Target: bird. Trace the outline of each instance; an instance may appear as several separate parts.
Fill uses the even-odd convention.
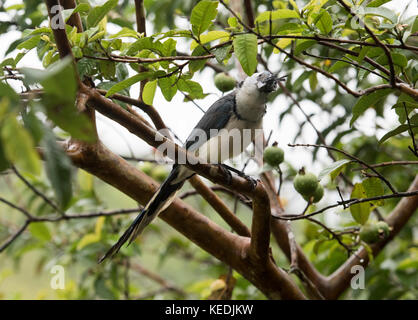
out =
[[[223,96],[211,105],[192,131],[183,146],[186,150],[211,163],[217,163],[231,176],[230,170],[246,178],[251,182],[256,182],[252,178],[235,169],[223,164],[225,160],[234,158],[244,151],[252,141],[251,139],[240,139],[240,148],[232,148],[226,145],[227,151],[222,150],[226,140],[225,135],[234,130],[241,133],[245,130],[250,130],[252,140],[257,129],[262,130],[262,123],[266,110],[268,95],[278,89],[279,81],[283,81],[286,76],[280,77],[268,71],[263,71],[250,76],[240,83],[234,91],[229,94]],[[150,224],[157,216],[169,206],[187,179],[191,178],[195,173],[184,165],[176,163],[167,178],[160,186],[154,195],[115,244],[100,258],[99,263],[110,257],[115,256],[125,242],[131,243],[136,239],[146,226]],[[201,138],[204,133],[205,139]]]

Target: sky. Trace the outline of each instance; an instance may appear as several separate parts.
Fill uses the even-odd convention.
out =
[[[301,148],[291,148],[286,145],[292,141],[299,128],[295,120],[301,122],[305,120],[303,114],[295,108],[293,112],[293,117],[285,117],[283,122],[279,124],[278,119],[278,114],[284,111],[289,105],[290,101],[283,95],[279,95],[273,102],[268,104],[267,112],[264,118],[264,128],[267,136],[273,130],[271,141],[277,141],[280,147],[284,148],[286,160],[290,162],[297,168],[304,166],[314,173],[319,174],[320,170],[333,162],[326,155],[325,151],[321,151],[317,161],[313,164],[310,155],[312,151]],[[180,139],[184,141],[203,114],[192,102],[184,103],[182,95],[178,93],[171,102],[166,101],[158,89],[154,101],[154,106],[160,113],[167,126],[173,130]],[[113,151],[121,155],[145,158],[152,156],[150,147],[144,142],[110,119],[98,114],[97,122],[100,139]],[[212,103],[221,97],[221,93],[214,85],[213,80],[214,74],[213,70],[207,68],[203,72],[196,74],[193,79],[201,84],[205,93],[211,93],[204,99],[196,101],[204,110],[208,109]],[[408,6],[405,16],[418,15],[417,0],[394,0],[384,5],[397,12],[401,12]],[[290,183],[282,188],[284,196],[288,198],[290,214],[302,210],[304,205],[302,201],[292,201],[298,197]],[[13,31],[0,35],[0,61],[4,59],[4,54],[11,42],[20,36],[18,32]],[[327,127],[331,119],[341,114],[341,108],[335,107],[330,117],[322,113],[312,118],[316,126],[320,129]],[[28,67],[43,68],[36,54],[36,50],[33,50],[21,60],[18,67]],[[370,118],[374,116],[374,111],[370,110],[357,123],[364,132],[372,134],[375,129],[369,128]],[[298,142],[305,143],[314,143],[317,138],[314,130],[306,125],[301,138]],[[309,101],[302,101],[301,105],[306,113],[318,113],[320,107]],[[283,57],[277,56],[270,60],[269,64],[272,71],[280,71],[280,62]],[[131,97],[138,97],[139,84],[131,87]],[[189,51],[188,44],[179,42],[177,49],[185,52]],[[177,23],[179,27],[188,27],[188,21],[182,18],[178,18]],[[319,74],[318,79],[325,86],[332,86],[330,81]],[[395,126],[395,121],[380,124],[385,128],[389,130]],[[7,0],[5,7],[22,2],[23,1]],[[118,31],[119,27],[110,25],[107,30],[112,33]],[[257,169],[255,166],[249,166],[247,173],[255,173]],[[148,34],[152,34],[152,25],[147,23]],[[331,89],[326,98],[331,100],[333,95]],[[234,69],[231,74],[237,78],[238,74]],[[18,51],[13,51],[9,56],[15,56]],[[0,19],[4,19],[4,14],[0,14]],[[20,89],[15,82],[15,88]],[[329,197],[336,197],[330,193]],[[131,75],[135,74],[131,70]]]

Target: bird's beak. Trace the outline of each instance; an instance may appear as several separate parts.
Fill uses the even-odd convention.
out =
[[[288,76],[289,75],[285,75],[283,76],[275,78],[278,80],[276,81],[286,81],[286,79]]]
[[[279,77],[276,75],[272,74],[271,76],[266,79],[263,83],[259,84],[259,88],[261,91],[268,92],[272,92],[277,90],[279,81],[285,81],[285,79],[287,76],[287,75],[280,77]]]

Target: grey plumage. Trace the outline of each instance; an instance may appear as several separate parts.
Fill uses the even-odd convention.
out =
[[[192,131],[185,143],[185,148],[187,149],[191,148],[192,150],[201,146],[199,144],[195,144],[195,140],[196,136],[195,134],[197,130],[203,130],[206,134],[207,137],[212,138],[210,130],[215,129],[219,130],[225,127],[230,118],[234,113],[235,105],[236,101],[235,99],[236,91],[224,96],[215,102],[207,111]]]
[[[268,93],[276,89],[278,79],[269,72],[263,72],[246,79],[243,85],[235,91],[217,100],[208,110],[192,131],[185,143],[183,147],[205,157],[209,156],[211,148],[205,149],[207,145],[214,145],[217,150],[216,143],[220,143],[220,133],[218,136],[213,129],[219,130],[224,129],[230,130],[235,129],[243,130],[246,129],[256,129],[261,128],[262,122],[262,117],[265,111],[265,104]],[[156,216],[170,205],[179,190],[187,179],[194,175],[194,172],[183,165],[175,164],[171,172],[152,198],[123,234],[118,241],[99,261],[100,262],[116,254],[125,242],[131,243]],[[198,133],[203,131],[206,135],[205,140],[199,139]],[[228,159],[237,155],[230,152]],[[242,145],[242,149],[246,149],[247,145]],[[220,162],[226,159],[219,159]]]

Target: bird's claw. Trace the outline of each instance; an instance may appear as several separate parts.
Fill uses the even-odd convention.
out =
[[[232,176],[231,172],[222,164],[219,164],[218,166],[220,170],[224,173],[227,179],[227,184],[230,185],[232,184]]]
[[[251,185],[251,190],[253,190],[256,188],[258,181],[250,176],[247,175],[241,171],[238,170],[234,168],[228,166],[224,164],[221,164],[220,166],[225,173],[227,171],[229,184],[231,183],[232,177],[231,171],[235,172],[237,175],[247,180]]]
[[[257,186],[259,180],[257,179],[252,178],[251,176],[245,175],[244,177],[251,185],[251,190],[255,190],[255,189]]]
[[[257,179],[252,178],[252,177],[241,172],[241,173],[237,174],[241,177],[247,180],[251,185],[251,190],[254,190],[256,187],[259,180]]]

